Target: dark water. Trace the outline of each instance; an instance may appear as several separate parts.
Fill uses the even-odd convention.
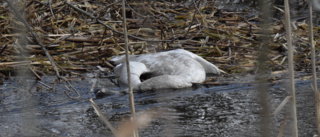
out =
[[[255,96],[257,92],[254,87],[248,84],[234,84],[225,86],[201,87],[194,89],[187,89],[164,91],[155,91],[135,93],[135,98],[137,115],[149,110],[154,111],[159,114],[146,128],[139,130],[140,136],[185,136],[242,137],[253,137],[260,136],[259,127],[259,123],[260,117],[259,112],[261,108],[258,103],[259,99]],[[94,111],[88,99],[95,96],[90,92],[91,84],[91,78],[83,80],[75,80],[71,83],[81,92],[82,97],[77,100],[70,100],[63,92],[64,84],[59,84],[57,92],[51,92],[44,89],[37,91],[33,87],[31,91],[23,90],[14,80],[5,82],[0,87],[0,136],[6,137],[13,136],[98,136],[112,136],[111,132],[101,121]],[[299,136],[310,136],[316,135],[315,115],[313,98],[313,94],[309,86],[311,81],[299,81],[297,84],[297,92]],[[125,121],[130,114],[129,102],[127,94],[115,94],[99,99],[95,99],[96,103],[113,125],[117,126]],[[271,110],[275,110],[287,94],[282,84],[271,86],[268,91],[270,96]],[[272,135],[275,136],[279,133],[279,127],[287,110],[286,109],[281,112],[284,112],[275,117],[271,117],[271,125]],[[103,87],[114,90],[120,90],[107,80],[100,79],[97,87]],[[45,77],[42,81],[49,84],[55,77]],[[289,136],[290,127],[286,127],[285,136]],[[29,80],[30,86],[34,80]]]

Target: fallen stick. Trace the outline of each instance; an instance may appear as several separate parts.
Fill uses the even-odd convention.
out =
[[[20,64],[18,65],[22,64],[26,64],[26,65],[31,63],[31,61],[21,61],[17,62],[6,62],[0,63],[0,67],[5,66],[9,66],[10,67],[14,65],[16,65]]]

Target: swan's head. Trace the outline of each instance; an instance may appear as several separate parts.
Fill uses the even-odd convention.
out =
[[[130,68],[131,82],[132,86],[135,86],[141,83],[140,76],[144,73],[148,73],[149,71],[149,69],[143,63],[139,62],[130,61]],[[119,80],[123,83],[124,83],[128,84],[127,73],[127,68],[126,66],[127,64],[123,62],[119,63],[114,69],[114,71],[115,75],[119,76]]]

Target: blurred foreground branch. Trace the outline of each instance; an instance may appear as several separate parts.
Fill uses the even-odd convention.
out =
[[[312,0],[308,2],[310,3],[308,4],[311,4],[310,2],[312,2],[312,7],[314,8],[314,10],[320,11],[320,4],[319,0]]]
[[[10,0],[5,0],[8,4],[11,9],[16,17],[22,22],[27,29],[32,35],[35,38],[36,42],[40,45],[42,50],[43,50],[45,54],[48,58],[51,63],[52,66],[56,73],[56,76],[60,79],[64,80],[71,89],[72,90],[78,95],[75,97],[70,96],[67,92],[65,92],[68,97],[72,99],[76,99],[80,98],[80,94],[79,93],[71,84],[66,78],[61,76],[59,72],[57,63],[54,60],[46,48],[46,47],[42,42],[39,37],[35,32],[31,26],[28,23],[22,16],[14,6]]]
[[[257,71],[256,78],[258,83],[257,87],[259,104],[262,108],[260,112],[261,121],[260,128],[261,136],[264,137],[269,137],[270,135],[270,113],[269,109],[270,109],[269,101],[269,97],[267,89],[268,89],[267,78],[270,73],[269,73],[267,64],[268,58],[268,53],[269,47],[270,37],[264,37],[270,35],[270,21],[269,19],[271,15],[270,8],[265,0],[260,0],[261,4],[260,6],[262,15],[261,16],[263,24],[262,25],[261,33],[265,35],[265,36],[260,39],[261,43],[259,46],[260,46],[257,59]]]
[[[133,119],[128,119],[119,126],[118,125],[118,129],[114,128],[111,124],[109,120],[104,116],[99,108],[93,100],[92,98],[89,100],[95,111],[97,115],[101,118],[104,123],[108,126],[115,137],[130,137],[132,136],[132,132],[137,130],[139,128],[144,128],[148,126],[152,120],[153,119],[159,117],[161,114],[162,113],[157,110],[151,110],[143,112],[139,115]]]

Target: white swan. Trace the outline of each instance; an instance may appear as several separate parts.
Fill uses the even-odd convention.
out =
[[[191,87],[193,83],[200,83],[204,81],[207,73],[220,74],[219,68],[197,55],[188,51],[181,49],[171,50],[171,51],[155,53],[151,54],[135,55],[129,55],[129,61],[131,73],[131,80],[134,90],[150,90],[155,89],[176,88],[180,88]],[[110,59],[117,65],[114,69],[115,75],[119,77],[119,81],[123,83],[128,84],[125,57],[124,55]],[[144,81],[141,81],[141,77],[146,74],[150,78]]]

